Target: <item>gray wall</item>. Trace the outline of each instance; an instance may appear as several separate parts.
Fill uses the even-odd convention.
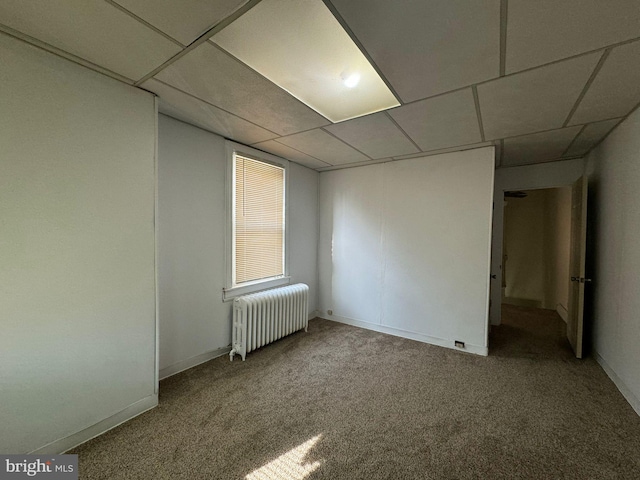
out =
[[[225,285],[225,182],[227,159],[224,138],[166,116],[159,115],[159,200],[158,244],[159,253],[160,378],[173,374],[226,352],[231,341],[231,302],[222,302],[222,290]],[[316,310],[317,296],[318,173],[307,168],[291,163],[289,175],[289,268],[293,283],[303,282],[310,286],[310,314]]]
[[[158,403],[156,388],[155,251],[154,228],[156,115],[153,95],[113,80],[0,33],[0,106],[0,229],[0,320],[0,453],[60,452]]]
[[[588,306],[589,320],[593,321],[593,336],[595,356],[635,409],[640,415],[640,217],[640,109],[636,111],[614,130],[607,139],[588,156],[587,167],[589,178],[589,217],[588,267],[587,276],[593,277],[593,283],[587,287],[587,297],[594,299]]]

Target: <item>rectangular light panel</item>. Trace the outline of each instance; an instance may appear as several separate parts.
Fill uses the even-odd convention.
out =
[[[321,0],[263,0],[213,37],[212,41],[316,111],[334,123],[398,106],[398,101],[362,53]]]

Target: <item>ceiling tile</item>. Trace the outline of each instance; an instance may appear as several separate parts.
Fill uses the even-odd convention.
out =
[[[594,53],[506,77],[480,85],[477,88],[486,139],[496,139],[562,127],[566,119],[596,66],[602,54]]]
[[[318,171],[326,171],[349,167],[360,166],[406,160],[418,158],[424,158],[445,153],[458,152],[479,148],[491,146],[495,146],[493,142],[482,142],[476,144],[460,146],[430,151],[411,154],[388,158],[372,160],[364,162],[351,163],[344,165],[340,165],[329,167],[319,168]]]
[[[150,79],[142,84],[141,87],[155,93],[160,97],[159,108],[160,112],[186,122],[197,126],[242,143],[255,143],[276,137],[277,135],[236,116],[228,113],[154,79]]]
[[[600,120],[624,116],[628,114],[640,101],[640,42],[635,42],[614,48],[609,54],[571,119],[570,124],[582,124]]]
[[[560,159],[567,148],[571,143],[580,130],[580,125],[561,129],[505,139],[502,157],[502,167],[539,163],[556,160]]]
[[[422,150],[426,151],[461,145],[482,142],[472,90],[465,89],[459,91],[431,98],[390,110],[389,113],[400,126]]]
[[[182,50],[178,45],[134,19],[129,15],[101,0],[58,0],[54,2],[47,0],[34,0],[26,2],[21,0],[1,0],[0,5],[0,19],[3,24],[62,50],[133,80],[138,80]]]
[[[188,45],[198,38],[202,34],[248,2],[248,0],[171,0],[159,2],[155,0],[115,0],[115,2],[183,44]]]
[[[342,169],[372,165],[384,163],[388,163],[394,161],[390,158],[384,158],[386,159],[366,160],[368,161],[350,163],[326,167],[318,168],[317,171],[322,172]]]
[[[306,154],[298,151],[286,145],[280,143],[274,140],[267,140],[269,141],[262,142],[252,145],[253,147],[281,157],[295,162],[313,169],[331,166],[331,165]]]
[[[471,144],[452,147],[421,152],[417,154],[413,154],[393,157],[393,160],[404,160],[408,159],[425,157],[429,156],[438,155],[444,153],[449,153],[458,151],[462,151],[489,146],[493,146],[495,144],[492,142],[481,142],[479,143]]]
[[[404,2],[382,0],[331,0],[334,6],[404,102],[409,102],[490,79],[499,76],[500,28],[500,0],[485,0],[481,2],[471,2],[463,0],[439,0]]]
[[[506,65],[506,72],[511,73],[600,48],[629,39],[640,37],[640,2],[636,0],[608,0],[604,1],[592,0],[509,0],[508,7]]]
[[[333,122],[338,122],[385,110],[400,104],[365,56],[321,0],[262,0],[259,4],[213,36],[211,41]]]
[[[614,119],[593,123],[585,126],[585,127],[576,138],[567,152],[566,152],[565,157],[576,156],[583,156],[598,143],[619,123],[621,119]]]
[[[414,153],[419,151],[385,113],[379,113],[325,127],[328,131],[372,158],[377,159],[398,155]]]
[[[285,135],[326,125],[330,122],[257,73],[208,42],[205,42],[157,74],[156,78],[164,82],[281,135]]]
[[[316,129],[309,131],[300,133],[286,137],[278,138],[278,142],[282,143],[314,157],[332,165],[371,160],[369,158],[321,129]]]

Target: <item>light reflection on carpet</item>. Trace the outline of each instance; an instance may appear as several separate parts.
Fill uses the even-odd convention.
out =
[[[321,466],[321,462],[317,461],[312,463],[303,463],[308,453],[321,438],[323,434],[319,434],[298,446],[285,453],[267,464],[247,475],[245,480],[302,480]]]

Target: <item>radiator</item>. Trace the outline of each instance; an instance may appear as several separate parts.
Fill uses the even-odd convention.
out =
[[[232,334],[232,349],[229,355],[232,362],[235,354],[241,355],[244,362],[247,353],[304,328],[306,332],[308,325],[308,295],[309,287],[305,284],[296,284],[244,296],[234,299]]]

